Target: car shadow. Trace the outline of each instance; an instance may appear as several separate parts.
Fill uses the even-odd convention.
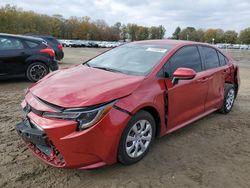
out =
[[[5,78],[0,78],[0,84],[7,84],[22,83],[33,83],[31,82],[24,76],[20,76],[20,77]]]

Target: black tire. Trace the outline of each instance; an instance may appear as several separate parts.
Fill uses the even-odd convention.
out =
[[[38,62],[33,62],[33,63],[29,65],[26,71],[26,75],[27,79],[33,82],[36,82],[41,79],[49,73],[49,69],[44,63]]]
[[[118,159],[122,164],[129,165],[135,163],[139,161],[148,153],[149,149],[153,142],[155,137],[155,132],[156,128],[155,121],[152,115],[146,111],[140,111],[134,115],[129,122],[122,135],[119,146],[118,155]],[[127,141],[128,135],[133,133],[133,131],[132,127],[134,127],[135,126],[141,128],[141,132],[137,134],[133,135],[133,137],[137,137],[135,141]],[[139,156],[135,157],[136,156],[132,157],[127,153],[128,144],[130,144],[129,142],[131,142],[131,147],[135,147],[134,152],[136,150]],[[150,141],[143,140],[142,137],[147,138],[145,137],[150,137],[150,133],[152,134],[151,137]],[[142,129],[142,127],[140,123],[141,121],[142,123],[144,119],[146,122]],[[150,129],[147,135],[147,130],[146,130],[148,126],[151,126],[151,131]],[[141,144],[147,145],[146,146],[144,151],[141,150],[143,150]],[[145,133],[143,136],[138,134],[142,134],[143,132]],[[143,152],[139,155],[138,151]],[[138,138],[139,137],[140,140],[137,140]]]
[[[234,101],[236,97],[236,93],[234,85],[230,84],[228,84],[226,83],[224,87],[224,101],[222,107],[219,111],[223,114],[225,114],[229,113],[232,109],[234,102]]]

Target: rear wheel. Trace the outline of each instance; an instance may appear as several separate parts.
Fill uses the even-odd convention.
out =
[[[33,82],[35,82],[41,79],[49,73],[49,68],[43,63],[39,62],[35,62],[30,65],[29,66],[26,71],[26,75],[29,80]]]
[[[235,89],[235,87],[231,84],[225,84],[224,96],[224,100],[222,108],[220,110],[221,113],[226,114],[230,112],[233,106],[236,94]]]
[[[119,148],[118,158],[120,162],[127,165],[135,163],[142,159],[147,153],[154,139],[155,131],[155,122],[153,116],[149,113],[145,111],[140,111],[132,117],[123,133],[120,143]]]

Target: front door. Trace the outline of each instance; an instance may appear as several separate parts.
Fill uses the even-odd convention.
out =
[[[22,42],[18,39],[17,39],[10,37],[0,37],[0,74],[4,75],[7,74],[13,74],[21,72],[23,72],[25,61],[26,56],[24,46]]]
[[[165,65],[165,71],[170,76],[165,81],[167,89],[168,103],[168,131],[170,130],[179,128],[183,124],[204,113],[205,111],[205,101],[207,96],[208,88],[209,75],[204,73],[202,67],[201,58],[197,46],[193,45],[183,47],[177,51]],[[191,80],[179,80],[178,84],[172,85],[172,74],[176,69],[181,67],[186,68],[190,68],[196,71],[197,75]]]

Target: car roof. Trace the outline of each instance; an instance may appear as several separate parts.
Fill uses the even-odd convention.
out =
[[[26,36],[30,36],[40,38],[46,41],[50,44],[54,44],[58,45],[60,42],[54,37],[50,35],[42,34],[36,34],[28,33],[24,35]]]
[[[211,46],[211,45],[206,43],[202,43],[191,41],[181,40],[165,39],[159,39],[155,40],[149,40],[139,41],[133,42],[139,44],[144,44],[159,45],[168,45],[176,47],[177,46],[187,45],[196,44],[207,45]]]
[[[17,35],[14,34],[0,33],[0,36],[13,37],[21,39],[29,40],[38,41],[40,42],[45,41],[43,39],[31,36]]]
[[[25,36],[31,36],[38,37],[51,38],[56,38],[52,36],[51,35],[41,34],[40,34],[26,33]]]

